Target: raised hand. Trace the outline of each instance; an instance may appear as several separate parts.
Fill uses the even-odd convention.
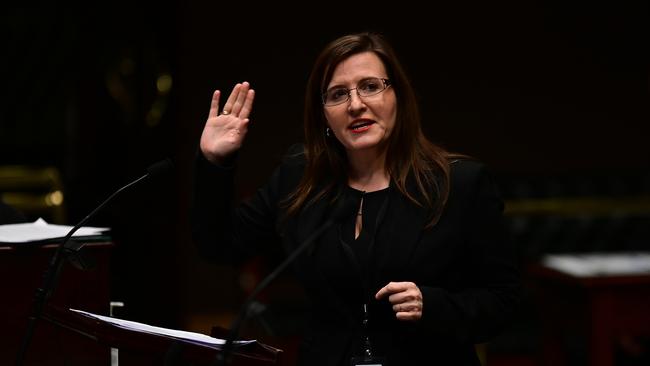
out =
[[[218,89],[213,94],[209,115],[203,130],[200,141],[200,147],[201,151],[206,158],[213,163],[218,164],[223,163],[225,159],[236,151],[242,146],[247,131],[255,93],[248,82],[243,82],[235,85],[222,110],[219,113],[219,104],[221,93]]]
[[[387,296],[390,303],[391,303],[397,319],[407,321],[417,321],[422,318],[423,302],[422,294],[418,286],[412,282],[390,282],[376,293],[375,298],[379,300]]]

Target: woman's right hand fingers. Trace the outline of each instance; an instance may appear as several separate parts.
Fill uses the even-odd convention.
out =
[[[237,83],[220,112],[220,106],[221,92],[217,89],[213,94],[209,114],[201,136],[200,147],[203,154],[208,160],[214,163],[219,163],[241,147],[246,133],[255,93],[250,87],[249,82]]]
[[[215,90],[212,97],[208,120],[215,118],[219,115],[219,102],[221,93],[219,90]]]
[[[254,91],[250,88],[250,84],[247,82],[243,82],[235,85],[223,108],[222,113],[229,114],[242,119],[246,119],[249,116],[254,98]]]

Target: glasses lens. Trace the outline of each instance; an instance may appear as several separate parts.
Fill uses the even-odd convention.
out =
[[[376,78],[367,78],[362,80],[358,83],[356,88],[350,89],[343,87],[335,87],[327,91],[323,95],[323,105],[330,106],[341,104],[349,100],[351,91],[356,90],[359,96],[364,97],[372,96],[380,93],[386,89],[390,85],[387,79]]]
[[[375,95],[379,93],[385,89],[385,85],[382,79],[378,78],[369,78],[363,80],[358,84],[357,89],[360,96],[366,97]]]
[[[325,105],[333,105],[340,104],[348,100],[349,93],[348,89],[341,87],[337,87],[327,91],[324,95],[324,101],[323,99]]]

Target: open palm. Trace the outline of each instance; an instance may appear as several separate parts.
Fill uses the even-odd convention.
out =
[[[223,108],[219,114],[219,104],[221,93],[218,89],[213,94],[209,115],[203,130],[200,141],[200,149],[204,156],[210,161],[218,164],[223,162],[226,158],[239,149],[242,145],[247,131],[255,93],[248,82],[243,82],[235,85]]]

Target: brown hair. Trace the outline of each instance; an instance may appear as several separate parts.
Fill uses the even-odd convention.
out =
[[[397,113],[395,126],[389,138],[387,146],[385,165],[392,184],[406,197],[415,204],[426,207],[432,212],[427,226],[433,226],[440,217],[449,195],[449,154],[442,148],[430,142],[424,135],[421,129],[421,119],[415,93],[391,46],[377,33],[358,33],[341,37],[328,44],[317,58],[307,84],[304,115],[305,153],[307,162],[305,172],[300,182],[287,201],[287,215],[295,214],[304,207],[322,198],[339,184],[347,184],[347,156],[344,148],[337,139],[326,137],[325,130],[327,126],[322,103],[322,95],[330,81],[335,68],[339,63],[353,55],[365,52],[373,52],[382,60],[397,98]],[[419,194],[414,194],[407,190],[407,179],[414,179]]]

